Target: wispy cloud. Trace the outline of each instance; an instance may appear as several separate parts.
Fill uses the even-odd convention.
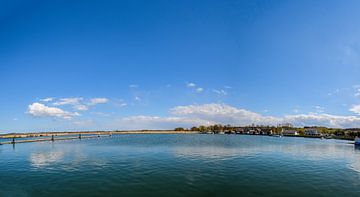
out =
[[[62,98],[56,100],[57,99],[53,98],[52,101],[57,100],[51,104],[57,106],[71,105],[74,110],[79,111],[86,111],[88,110],[90,106],[94,106],[98,104],[103,104],[108,102],[110,100],[106,98],[93,98],[87,100],[87,102],[84,98],[80,97],[73,97],[71,98]]]
[[[40,103],[48,103],[54,106],[61,106],[70,105],[74,111],[85,111],[89,110],[89,107],[99,104],[107,103],[110,100],[106,98],[96,98],[84,99],[83,97],[79,97],[61,98],[58,99],[53,97],[47,97],[49,98],[39,99]]]
[[[74,105],[73,108],[74,110],[81,111],[86,111],[90,108],[88,106],[80,104],[76,105]]]
[[[123,99],[116,99],[114,102],[115,106],[120,107],[124,107],[128,105]]]
[[[325,111],[325,107],[320,106],[316,106],[314,107],[317,113],[323,113]]]
[[[196,92],[200,92],[198,93],[203,92],[204,89],[200,87],[198,88],[196,88]]]
[[[138,88],[140,86],[136,84],[132,84],[128,86],[131,88]]]
[[[93,106],[94,105],[107,103],[109,100],[110,99],[104,98],[92,98],[92,100],[91,98],[88,104],[88,105]]]
[[[292,111],[295,113],[299,113],[299,109],[298,108],[294,108]]]
[[[217,94],[220,95],[226,96],[227,95],[227,91],[226,91],[222,89],[217,90],[219,89],[213,89],[212,91]]]
[[[357,88],[355,92],[354,96],[359,97],[360,97],[360,88]]]
[[[70,105],[76,105],[80,103],[81,100],[82,102],[83,98],[79,97],[74,97],[72,98],[61,98],[57,100],[59,101],[54,102],[53,105],[55,106]]]
[[[50,102],[54,100],[54,98],[52,97],[46,97],[48,98],[40,99],[41,102]]]
[[[196,84],[191,82],[187,82],[189,83],[186,83],[186,86],[191,88],[192,87],[196,87]]]
[[[200,93],[204,91],[204,88],[200,87],[198,87],[195,83],[191,82],[187,82],[189,83],[186,83],[186,86],[189,88],[193,89],[195,92]]]

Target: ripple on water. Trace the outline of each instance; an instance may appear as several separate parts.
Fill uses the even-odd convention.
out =
[[[0,147],[0,187],[5,188],[0,190],[0,196],[112,196],[116,195],[127,196],[260,196],[266,195],[279,196],[356,196],[360,191],[360,160],[360,151],[343,141],[294,138],[277,138],[257,136],[217,135],[120,135],[107,138],[23,144],[19,144],[14,148],[10,146]]]

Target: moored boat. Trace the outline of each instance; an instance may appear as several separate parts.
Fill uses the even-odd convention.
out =
[[[270,136],[274,137],[282,137],[284,135],[280,135],[277,134],[273,135]]]
[[[360,145],[360,138],[359,137],[355,137],[355,145]]]

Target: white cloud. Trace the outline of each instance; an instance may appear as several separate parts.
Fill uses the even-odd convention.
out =
[[[92,98],[88,104],[89,105],[94,105],[106,103],[109,101],[107,98]]]
[[[50,102],[54,100],[54,98],[52,97],[47,97],[49,98],[40,99],[41,102]]]
[[[196,84],[191,82],[190,82],[186,84],[188,88],[189,87],[196,87]]]
[[[80,115],[77,113],[73,113],[65,111],[59,108],[53,107],[49,107],[43,104],[39,103],[33,103],[28,106],[28,111],[26,112],[32,115],[32,116],[41,117],[52,117],[66,119],[71,119],[75,116],[76,116]]]
[[[131,88],[138,88],[140,86],[136,84],[132,84],[128,86]]]
[[[114,105],[118,107],[124,107],[128,105],[123,99],[114,99],[113,102]]]
[[[253,124],[260,125],[277,125],[281,123],[287,122],[297,126],[323,126],[341,128],[360,127],[360,117],[356,116],[342,116],[326,114],[312,113],[308,114],[286,115],[282,117],[266,116],[244,109],[238,108],[224,104],[211,103],[211,104],[196,105],[176,106],[170,110],[170,116],[161,117],[155,116],[133,116],[124,118],[116,122],[117,125],[126,125],[127,129],[172,129],[176,127],[188,127],[201,125],[218,124],[229,124],[241,126]],[[360,111],[360,107],[356,109]]]
[[[120,103],[119,105],[120,107],[124,107],[128,105],[127,103]]]
[[[79,111],[87,111],[89,108],[89,106],[93,106],[98,104],[107,103],[109,99],[105,98],[94,98],[90,99],[87,103],[83,102],[85,100],[81,97],[74,97],[72,98],[61,98],[56,101],[57,102],[51,103],[55,106],[71,105],[74,110]]]
[[[200,87],[196,89],[196,92],[200,93],[201,91],[202,93],[204,89]]]
[[[187,87],[193,89],[194,90],[198,93],[205,91],[203,90],[205,89],[201,87],[197,87],[197,85],[195,83],[189,82],[186,84]]]
[[[349,109],[351,111],[359,115],[360,115],[360,105],[353,105],[355,106],[351,106],[353,107]]]
[[[354,96],[359,97],[360,95],[360,88],[357,88],[355,93]]]
[[[333,127],[340,128],[359,127],[360,125],[360,117],[352,116],[342,116],[326,114],[301,114],[297,115],[290,115],[286,116],[283,118],[285,122],[289,122],[297,126],[320,126]]]
[[[79,97],[75,97],[73,98],[63,98],[59,99],[59,101],[53,103],[53,105],[57,106],[68,105],[76,105],[80,103],[81,100],[82,102],[83,98]]]
[[[248,125],[253,123],[256,124],[265,124],[276,125],[279,120],[275,117],[269,116],[263,116],[254,112],[249,111],[244,109],[240,109],[224,104],[216,104],[211,104],[198,105],[178,106],[171,109],[171,114],[179,116],[184,116],[193,118],[197,118],[208,121],[213,122],[224,124],[244,125]]]
[[[74,105],[73,108],[74,110],[81,111],[86,111],[90,108],[88,106],[80,104],[76,105]]]
[[[175,127],[188,127],[201,125],[218,124],[229,124],[242,126],[251,124],[262,125],[278,125],[276,124],[287,122],[297,126],[316,126],[339,127],[343,128],[352,127],[360,127],[360,116],[342,116],[323,113],[325,108],[320,106],[315,106],[317,113],[302,114],[279,116],[272,116],[259,114],[245,109],[239,108],[225,104],[211,103],[210,104],[177,106],[169,110],[169,115],[161,117],[159,116],[145,116],[141,115],[122,118],[114,122],[114,128],[118,129],[119,126],[125,129],[172,129]],[[75,112],[69,112],[57,107],[50,107],[38,102],[29,105],[27,112],[33,116],[40,117],[49,117],[65,119],[71,119],[79,114]],[[95,98],[91,99],[85,105],[82,98],[62,98],[53,103],[55,106],[70,105],[77,111],[86,111],[90,106],[108,102],[108,98]],[[360,115],[360,105],[355,105],[348,110]],[[119,105],[124,106],[128,105],[120,99]],[[140,97],[137,96],[133,99],[140,101]],[[300,111],[295,107],[294,112],[298,113]],[[264,110],[265,114],[268,111]]]
[[[316,112],[319,113],[323,113],[325,111],[325,107],[317,106],[315,106]]]
[[[218,90],[217,89],[213,89],[212,91],[217,94],[225,96],[227,95],[227,92],[226,91],[222,89]]]

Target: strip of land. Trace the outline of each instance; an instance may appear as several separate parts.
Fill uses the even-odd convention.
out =
[[[291,126],[293,125],[285,124],[287,125],[271,126],[252,126],[236,127],[229,125],[217,125],[193,127],[189,129],[183,128],[175,128],[175,130],[141,130],[119,131],[84,131],[62,132],[43,132],[21,133],[12,133],[0,135],[0,144],[10,144],[32,142],[53,141],[62,140],[81,139],[108,136],[119,134],[193,134],[197,133],[202,134],[231,134],[254,135],[264,135],[282,137],[280,136],[295,137],[320,138],[325,139],[331,139],[354,140],[356,136],[360,136],[360,129],[358,128],[341,129],[321,127],[308,127],[300,128]]]

